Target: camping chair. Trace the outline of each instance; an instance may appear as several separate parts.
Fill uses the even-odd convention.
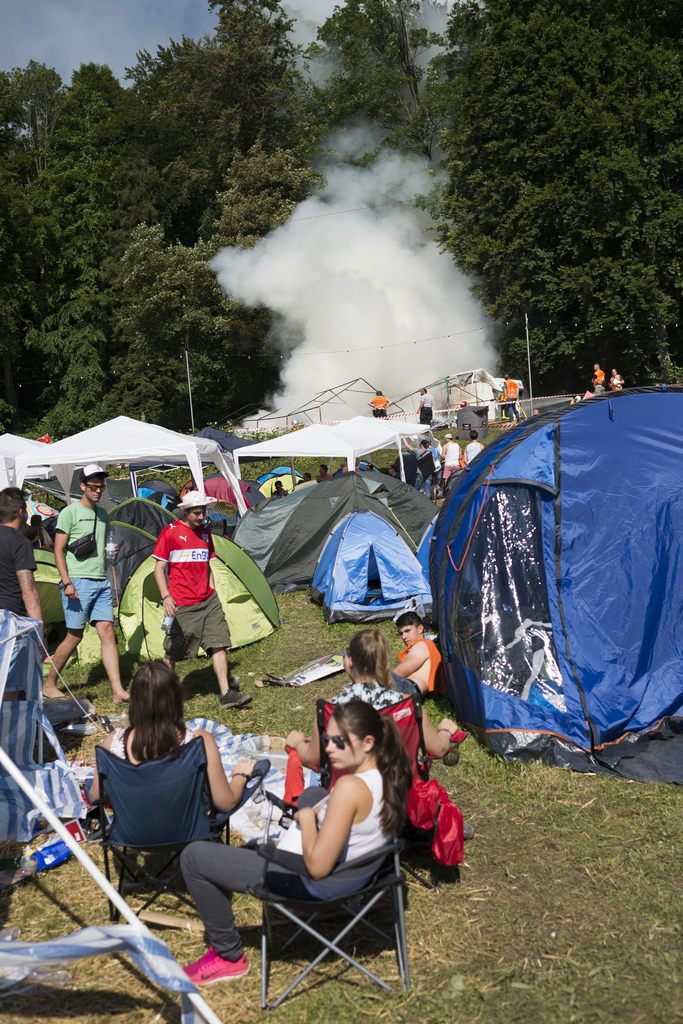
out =
[[[365,857],[353,861],[350,865],[338,864],[327,878],[346,880],[365,876],[370,865],[374,868],[373,876],[352,894],[324,900],[312,899],[304,900],[281,896],[267,888],[266,880],[269,863],[281,866],[310,879],[302,856],[268,845],[268,830],[273,804],[289,815],[297,809],[267,792],[266,796],[270,804],[265,842],[257,851],[265,860],[261,884],[248,892],[262,902],[262,929],[261,938],[262,960],[261,1003],[263,1010],[276,1008],[330,952],[335,953],[386,991],[392,991],[390,986],[339,946],[342,940],[361,923],[396,947],[397,962],[403,990],[410,988],[403,894],[404,877],[400,869],[399,856],[402,844],[396,841]],[[273,1003],[267,1002],[269,949],[273,945],[271,912],[278,913],[296,926],[296,931],[284,944],[281,951],[290,946],[303,931],[323,945],[322,950]],[[370,911],[390,892],[392,899],[395,939],[380,928],[366,919]],[[313,925],[323,915],[327,921],[330,912],[352,918],[330,940]]]
[[[96,749],[97,768],[100,781],[100,799],[95,802],[99,808],[106,877],[110,881],[109,853],[119,868],[118,891],[122,895],[126,877],[136,885],[144,878],[152,883],[154,891],[137,913],[147,909],[162,893],[171,893],[188,906],[193,906],[191,899],[174,889],[174,882],[181,872],[177,862],[168,877],[163,877],[184,847],[196,840],[221,841],[223,829],[229,826],[229,817],[250,798],[270,769],[270,762],[264,759],[256,764],[239,803],[229,814],[216,815],[208,784],[206,752],[202,738],[198,737],[182,747],[176,758],[164,757],[134,765],[115,756],[101,746]],[[132,858],[128,851],[165,855],[163,866],[155,873]],[[120,916],[110,901],[110,919],[115,922]],[[110,824],[105,809],[108,802],[115,813]]]
[[[434,758],[427,754],[422,724],[423,708],[420,696],[415,693],[379,712],[383,715],[390,715],[396,724],[412,765],[414,781],[428,781],[430,768]],[[403,862],[403,868],[422,885],[430,890],[436,887],[436,864],[432,848],[438,827],[439,805],[433,827],[429,829],[418,829],[407,822],[402,835],[404,852],[429,848],[430,862],[430,881],[425,880],[420,874]],[[320,785],[327,789],[332,787],[341,773],[332,770],[326,751],[321,748]],[[320,699],[317,703],[316,717],[319,735],[325,733],[330,716],[335,706]]]

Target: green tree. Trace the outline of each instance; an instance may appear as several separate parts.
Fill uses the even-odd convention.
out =
[[[323,85],[314,89],[312,107],[327,130],[343,125],[351,118],[361,118],[384,134],[381,145],[434,158],[434,144],[448,119],[442,50],[445,42],[444,35],[429,28],[445,18],[446,4],[437,0],[346,0],[325,22],[318,34],[319,43],[309,48],[308,56],[333,70]]]
[[[454,8],[450,28],[454,122],[446,135],[449,175],[440,240],[462,269],[478,278],[475,293],[484,300],[487,312],[501,324],[501,353],[505,366],[520,374],[525,367],[524,313],[529,315],[535,387],[580,389],[589,382],[593,361],[619,369],[632,385],[658,364],[665,379],[671,355],[680,364],[683,345],[681,239],[683,222],[681,106],[683,102],[682,30],[683,8],[669,1],[572,0],[561,5],[528,0],[489,0],[484,4],[463,1]]]
[[[161,226],[137,228],[122,261],[121,303],[117,316],[118,355],[112,360],[112,386],[106,403],[110,414],[144,415],[147,420],[176,429],[190,430],[190,420],[185,355],[188,351],[196,425],[224,419],[247,402],[261,399],[279,383],[280,355],[267,342],[271,314],[266,310],[248,310],[230,298],[224,298],[215,275],[209,264],[215,253],[214,245],[200,241],[193,248],[165,241]]]

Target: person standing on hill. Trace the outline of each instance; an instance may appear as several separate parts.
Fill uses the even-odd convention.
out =
[[[371,401],[366,404],[373,409],[373,416],[377,418],[386,418],[388,405],[393,404],[382,392],[378,390],[375,396]]]
[[[502,393],[504,405],[503,404],[502,412],[510,415],[510,417],[519,420],[519,413],[517,407],[519,388],[516,382],[510,376],[509,372],[506,374]]]
[[[105,554],[106,537],[110,529],[110,522],[106,511],[99,507],[108,474],[100,465],[88,464],[80,471],[81,500],[66,506],[60,513],[57,521],[54,545],[55,564],[61,578],[60,586],[67,630],[66,636],[54,653],[50,670],[43,689],[44,697],[64,697],[56,685],[58,674],[81,642],[88,621],[95,626],[101,645],[102,661],[111,685],[114,704],[130,698],[121,683],[111,588],[106,575]]]
[[[427,390],[423,387],[420,392],[419,420],[421,424],[432,426],[433,400],[432,396],[428,394]]]
[[[592,380],[593,389],[595,394],[602,393],[604,392],[605,374],[597,363],[594,366],[594,374]]]
[[[19,616],[42,620],[41,602],[34,579],[36,564],[31,543],[20,531],[26,522],[26,502],[21,489],[10,487],[0,491],[0,608]],[[15,638],[3,701],[15,701],[20,688],[16,676],[20,675],[18,658],[19,652],[27,644],[27,635],[22,635]],[[14,662],[18,662],[17,672],[12,673]]]
[[[610,386],[612,391],[622,390],[624,386],[624,380],[621,376],[616,369],[612,369],[612,375],[610,381]]]
[[[222,709],[239,708],[251,702],[251,695],[238,693],[229,688],[227,650],[231,645],[230,631],[215,586],[211,563],[216,557],[210,530],[204,524],[208,506],[216,500],[193,489],[176,508],[184,513],[184,520],[175,521],[162,530],[152,554],[157,561],[154,576],[162,599],[164,615],[174,619],[164,641],[165,659],[172,669],[178,660],[197,657],[200,647],[211,654],[220,692],[219,704]]]

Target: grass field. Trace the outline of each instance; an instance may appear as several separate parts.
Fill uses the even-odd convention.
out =
[[[379,1021],[431,1024],[455,1020],[485,1024],[534,1024],[588,1022],[669,1022],[683,1018],[679,984],[683,974],[683,884],[680,847],[683,793],[679,787],[635,784],[532,765],[504,764],[467,739],[458,767],[434,770],[478,833],[467,845],[458,883],[452,870],[442,869],[439,888],[431,893],[409,881],[407,892],[407,921],[412,990],[386,996],[336,961],[329,962],[275,1013],[282,1022]],[[182,663],[188,717],[207,716],[230,726],[233,730],[282,735],[291,727],[310,728],[316,698],[338,691],[342,676],[294,690],[255,689],[251,673],[290,671],[313,657],[342,648],[355,630],[347,625],[325,626],[320,610],[301,592],[279,598],[284,625],[261,644],[235,652],[231,667],[254,700],[243,712],[220,712],[208,660]],[[2,1000],[0,1022],[113,1021],[122,1024],[179,1020],[178,1000],[150,984],[125,956],[76,962],[67,988]],[[55,937],[107,919],[106,899],[73,859],[0,897],[0,925],[18,925],[25,940]],[[207,1000],[224,1022],[250,1022],[260,1019],[258,950],[260,907],[246,896],[235,902],[253,972],[244,980],[207,989]],[[87,672],[75,667],[66,676],[77,694],[93,699],[101,711],[111,710],[109,690],[100,668]],[[303,939],[285,958],[273,960],[271,990],[279,992],[312,948]],[[165,929],[160,933],[183,964],[205,951],[202,937]],[[365,934],[356,951],[364,962],[396,978],[394,956]],[[435,720],[449,711],[446,703],[426,701],[427,712]],[[70,744],[69,753],[92,750],[94,738]],[[400,646],[392,624],[384,624],[395,652]],[[124,683],[136,666],[123,659]]]
[[[668,1023],[683,1018],[680,991],[683,968],[683,872],[681,854],[683,791],[680,787],[638,784],[533,765],[507,764],[491,756],[470,738],[463,744],[460,764],[452,769],[437,765],[433,771],[476,829],[477,838],[467,844],[459,882],[454,871],[442,868],[438,890],[430,892],[410,881],[407,888],[407,921],[412,990],[387,996],[336,961],[327,962],[276,1014],[283,1024],[327,1024],[328,1020],[438,1024],[455,1020],[468,1024],[567,1024],[596,1022]],[[203,716],[228,725],[233,731],[284,736],[291,727],[310,731],[316,700],[340,689],[341,675],[297,690],[255,689],[254,678],[266,671],[283,674],[320,655],[343,648],[355,629],[342,624],[328,627],[305,593],[278,597],[284,624],[269,639],[235,652],[230,665],[254,700],[244,711],[219,711],[214,676],[207,659],[181,663],[189,718]],[[179,1021],[178,1000],[149,983],[127,958],[115,956],[77,962],[68,987],[0,1001],[0,1024],[18,1021],[138,1024]],[[0,896],[0,925],[17,925],[25,940],[41,940],[109,919],[103,894],[76,863],[71,861]],[[252,970],[247,979],[206,989],[207,1000],[223,1021],[249,1023],[260,1019],[259,905],[247,897],[236,897],[236,908]],[[65,675],[77,695],[91,698],[102,713],[111,710],[110,691],[101,667],[88,671],[73,667]],[[285,957],[273,959],[270,991],[281,991],[314,947],[303,939]],[[395,959],[380,943],[363,935],[356,954],[380,974],[396,981]],[[202,937],[168,930],[160,932],[182,964],[194,959],[206,949]],[[434,722],[451,711],[445,701],[428,700],[425,708]],[[93,753],[94,737],[70,743],[68,754]],[[401,646],[392,624],[383,624],[395,653]],[[124,685],[132,677],[136,663],[122,658]],[[387,450],[373,459],[380,466],[390,465],[396,454]],[[317,459],[296,467],[315,473]],[[170,900],[165,909],[183,914]],[[98,847],[91,854],[102,864]]]

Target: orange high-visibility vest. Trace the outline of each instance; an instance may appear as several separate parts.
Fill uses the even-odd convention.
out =
[[[373,405],[375,409],[387,408],[387,398],[384,396],[375,396],[373,399]]]
[[[517,400],[518,394],[518,385],[512,380],[508,380],[505,384],[504,396],[506,402],[513,402]]]
[[[594,386],[598,384],[604,385],[605,378],[605,374],[603,370],[599,370],[594,373],[593,382]]]
[[[621,390],[623,387],[623,378],[619,375],[611,378],[610,380],[611,390]]]

